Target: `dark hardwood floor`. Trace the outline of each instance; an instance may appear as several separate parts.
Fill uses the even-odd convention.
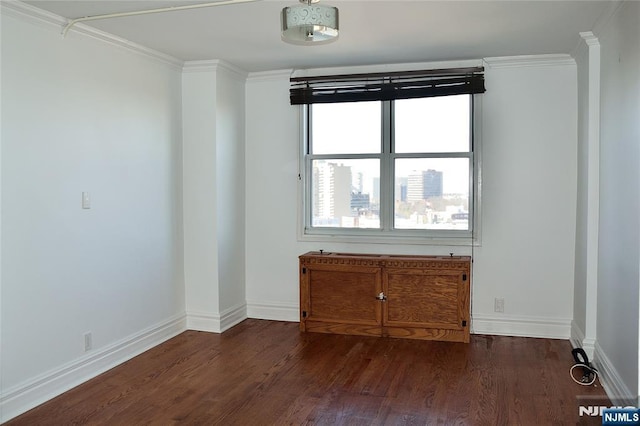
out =
[[[188,331],[68,392],[10,421],[6,425],[171,425],[408,425],[441,424],[481,425],[557,425],[600,424],[600,418],[579,417],[580,396],[606,397],[602,388],[576,385],[567,373],[573,362],[569,341],[541,339],[472,335],[470,344],[321,334],[299,332],[297,323],[247,320],[222,334]]]

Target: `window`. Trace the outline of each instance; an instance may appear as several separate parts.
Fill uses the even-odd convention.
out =
[[[473,93],[462,92],[439,96],[419,96],[399,98],[332,102],[330,98],[304,106],[304,137],[301,161],[303,165],[303,216],[304,234],[309,235],[397,237],[402,238],[470,238],[473,234],[476,194],[473,126],[474,106]]]

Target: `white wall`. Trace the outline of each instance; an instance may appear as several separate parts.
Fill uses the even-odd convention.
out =
[[[2,7],[2,141],[2,203],[1,316],[2,350],[0,410],[3,420],[167,338],[184,328],[184,300],[181,229],[181,69],[73,32],[64,39],[59,36],[60,26],[22,17]],[[81,209],[81,193],[87,190],[91,196],[91,209]],[[85,353],[83,333],[92,332],[93,349]]]
[[[638,47],[640,43],[640,2],[625,2],[599,36],[602,52],[601,144],[600,165],[600,211],[597,341],[597,355],[610,380],[610,394],[630,399],[638,395],[638,334],[640,270],[640,81],[640,53]]]
[[[3,419],[74,384],[183,329],[185,304],[191,328],[220,331],[245,317],[245,299],[249,317],[298,320],[298,254],[317,249],[375,253],[474,254],[473,301],[474,332],[568,338],[572,317],[580,328],[590,321],[588,294],[590,241],[583,234],[593,216],[583,214],[592,199],[588,155],[583,144],[590,122],[585,78],[576,74],[587,59],[550,56],[487,59],[486,66],[487,93],[482,96],[482,242],[478,248],[298,241],[299,110],[288,103],[289,70],[252,74],[244,87],[244,73],[219,61],[187,64],[184,70],[72,32],[66,39],[59,38],[59,26],[17,18],[3,9],[2,24],[1,291],[0,401]],[[597,304],[597,355],[618,394],[638,394],[638,289],[640,282],[640,179],[638,53],[640,4],[627,1],[602,33],[602,184]],[[80,209],[80,192],[91,192],[93,209]],[[83,333],[92,331],[94,350],[83,352]],[[505,298],[505,314],[493,313],[494,297]]]
[[[579,330],[578,334],[580,342],[576,342],[581,346],[586,325],[587,275],[587,260],[588,244],[587,233],[589,190],[588,182],[589,164],[588,135],[589,113],[589,64],[588,45],[581,45],[576,57],[578,84],[578,128],[577,185],[576,234],[575,278],[574,291],[574,326]]]
[[[245,289],[245,231],[244,216],[245,204],[244,181],[245,172],[244,146],[245,74],[221,61],[194,61],[185,63],[183,77],[183,134],[184,184],[183,189],[185,281],[186,295],[187,325],[191,329],[220,332],[246,318]]]
[[[494,60],[486,69],[487,94],[482,95],[482,246],[474,249],[473,313],[476,332],[568,337],[572,313],[576,191],[576,71],[574,60],[563,58],[515,58],[511,60]],[[431,254],[470,253],[470,247],[438,247],[421,245],[357,244],[297,241],[299,118],[299,109],[288,104],[289,71],[252,74],[247,82],[246,211],[246,278],[248,314],[255,317],[298,320],[298,279],[297,256],[309,250]],[[505,314],[493,314],[494,297],[505,298]]]
[[[245,90],[246,74],[228,65],[217,67],[217,100],[218,104],[216,118],[218,124],[216,137],[218,149],[216,168],[218,199],[218,263],[220,271],[220,311],[223,316],[236,312],[235,317],[230,323],[246,318],[245,265],[245,223],[244,219],[245,205]]]
[[[311,246],[302,247],[296,240],[298,152],[298,110],[288,104],[289,72],[251,75],[246,86],[246,239],[246,294],[249,317],[298,320],[298,273],[296,257]]]
[[[215,329],[216,325],[207,325],[219,316],[217,217],[218,201],[216,195],[216,87],[215,69],[190,69],[186,67],[182,77],[183,131],[183,170],[184,263],[185,277],[186,309],[188,317],[188,327],[198,329]]]
[[[482,148],[482,245],[475,253],[473,295],[474,321],[481,318],[485,332],[504,332],[517,335],[537,335],[566,338],[569,334],[568,326],[572,317],[574,269],[577,154],[576,124],[577,120],[576,66],[573,60],[566,58],[555,59],[542,57],[518,64],[518,58],[489,60],[486,70],[487,92],[483,95]],[[505,298],[505,315],[493,314],[494,297]]]
[[[462,254],[470,254],[469,247],[434,247],[422,245],[370,244],[298,241],[298,167],[300,132],[299,124],[300,114],[299,108],[289,105],[290,70],[250,74],[247,82],[246,123],[246,285],[247,310],[249,317],[295,321],[299,321],[299,289],[297,257],[307,251],[320,249],[361,253],[438,254],[454,252]]]
[[[582,40],[574,53],[577,65],[578,81],[578,156],[576,228],[576,251],[574,297],[574,314],[571,339],[574,346],[583,348],[589,357],[593,359],[596,339],[598,259],[599,209],[600,186],[599,182],[600,140],[600,74],[601,62],[599,41],[592,32],[582,32],[581,36]]]

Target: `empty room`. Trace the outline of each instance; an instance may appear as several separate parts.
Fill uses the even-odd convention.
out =
[[[119,424],[322,425],[395,425],[424,424],[511,425],[638,424],[640,368],[640,1],[464,1],[254,0],[36,1],[0,0],[0,422],[15,425]]]

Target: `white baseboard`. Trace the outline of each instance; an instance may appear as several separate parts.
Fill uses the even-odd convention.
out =
[[[527,337],[533,337],[563,339],[569,339],[571,330],[571,319],[550,320],[546,318],[487,316],[474,315],[472,323],[472,333]],[[247,316],[251,318],[284,321],[299,322],[299,308],[298,304],[271,303],[247,301]]]
[[[582,348],[584,339],[584,332],[575,321],[571,321],[571,329],[570,342],[573,348]],[[592,358],[592,353],[589,357]]]
[[[640,403],[637,396],[633,394],[624,382],[616,369],[600,345],[596,341],[595,346],[594,363],[598,371],[600,382],[612,403],[618,406],[637,406],[636,404]]]
[[[553,319],[534,317],[497,316],[481,315],[473,315],[472,322],[472,334],[478,334],[501,335],[509,336],[547,338],[558,339],[569,339],[571,334],[571,319]]]
[[[221,314],[220,325],[220,332],[223,332],[229,329],[248,318],[247,315],[247,304],[243,304],[236,307],[226,310]]]
[[[203,331],[208,332],[221,333],[232,327],[247,318],[247,304],[243,304],[238,306],[228,309],[219,314],[215,314],[191,311],[187,312],[186,321],[186,328],[190,330]]]
[[[194,330],[199,331],[220,333],[220,316],[212,314],[190,311],[188,311],[186,315],[186,328],[189,330]]]
[[[299,322],[299,304],[276,303],[247,301],[247,316],[250,318],[270,320],[295,322]]]
[[[572,321],[571,326],[571,335],[570,340],[573,348],[581,348],[586,352],[588,359],[594,359],[594,356],[596,340],[592,338],[586,338],[583,331],[577,324],[575,321]]]
[[[43,374],[26,382],[8,389],[0,394],[0,423],[5,422],[65,392],[142,353],[179,334],[186,330],[185,315],[179,315],[112,344],[106,347],[90,353],[61,367]]]

